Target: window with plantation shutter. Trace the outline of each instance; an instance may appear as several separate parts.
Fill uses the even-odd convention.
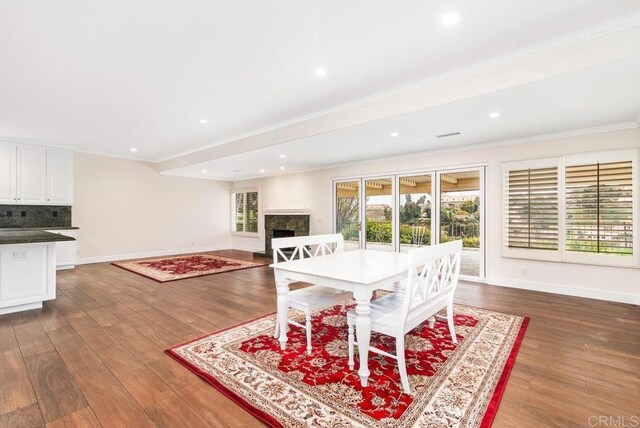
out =
[[[633,267],[640,266],[639,247],[639,203],[638,150],[621,150],[615,151],[579,154],[546,159],[503,163],[503,256],[536,260]]]
[[[242,191],[233,191],[231,195],[231,203],[232,213],[231,226],[233,232],[241,233],[258,234],[259,210],[259,205],[258,190],[244,190]]]
[[[246,192],[247,203],[246,214],[247,217],[246,232],[257,233],[258,231],[258,192]]]
[[[633,219],[634,215],[633,204],[633,179],[632,160],[620,162],[596,163],[577,165],[567,165],[566,170],[566,192],[565,196],[566,206],[566,250],[571,252],[592,253],[602,253],[629,256],[633,256]]]
[[[508,247],[515,248],[546,250],[558,250],[558,167],[553,167],[510,170],[508,174]]]

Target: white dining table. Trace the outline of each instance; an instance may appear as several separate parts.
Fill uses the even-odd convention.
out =
[[[279,340],[282,351],[286,348],[287,341],[288,295],[290,282],[305,282],[352,292],[356,303],[356,331],[360,365],[358,371],[362,386],[367,386],[369,376],[368,357],[371,332],[370,303],[375,290],[396,290],[398,284],[406,278],[408,267],[408,256],[402,253],[367,250],[353,250],[327,255],[289,261],[270,265],[274,270],[277,292],[278,320],[280,333]]]

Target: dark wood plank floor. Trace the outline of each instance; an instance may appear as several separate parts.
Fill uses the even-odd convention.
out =
[[[164,354],[164,348],[273,312],[275,308],[275,290],[271,268],[262,267],[162,284],[107,264],[94,264],[58,273],[58,297],[39,310],[0,316],[0,427],[9,426],[127,426],[240,427],[261,425],[256,420],[214,389]],[[630,417],[638,414],[640,399],[640,307],[467,283],[459,285],[456,302],[532,317],[531,322],[513,370],[494,425],[498,427],[587,426],[590,416],[604,415]],[[238,251],[222,251],[216,253],[249,260],[252,254]]]

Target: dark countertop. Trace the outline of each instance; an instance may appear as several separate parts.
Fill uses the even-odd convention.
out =
[[[80,228],[78,227],[65,227],[56,226],[52,227],[0,227],[0,232],[9,231],[30,231],[51,230],[76,230]]]
[[[43,230],[0,230],[0,245],[13,244],[36,243],[43,243],[63,241],[75,241],[74,238],[54,233],[46,232]]]

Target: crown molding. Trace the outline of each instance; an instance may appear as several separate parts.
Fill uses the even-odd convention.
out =
[[[79,149],[75,146],[61,145],[34,140],[13,138],[7,138],[0,136],[0,142],[3,142],[17,144],[22,144],[36,146],[47,147],[70,150],[76,153],[80,153],[112,158],[119,159],[149,163],[153,163],[153,160],[146,158],[118,155],[96,151]]]
[[[75,150],[75,147],[71,146],[65,146],[57,144],[43,142],[35,140],[23,139],[18,138],[4,137],[0,136],[0,141],[8,143],[29,145],[47,147],[63,149]]]
[[[221,140],[190,150],[166,157],[154,159],[154,163],[161,163],[209,149],[278,130],[365,104],[387,97],[414,90],[448,82],[522,61],[540,55],[548,53],[574,45],[640,26],[640,11],[591,26],[583,29],[554,39],[470,65],[439,74],[414,82],[338,105],[262,128]]]

